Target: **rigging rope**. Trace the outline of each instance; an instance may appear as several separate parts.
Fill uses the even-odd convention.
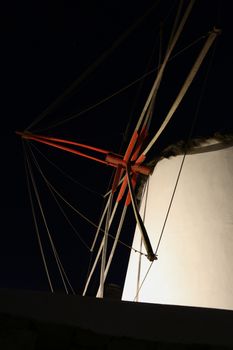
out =
[[[27,131],[33,127],[34,125],[38,123],[61,103],[61,101],[65,99],[68,95],[74,94],[75,90],[81,82],[85,80],[89,74],[93,72],[104,60],[126,39],[145,19],[157,6],[160,0],[158,0],[139,18],[122,34],[117,38],[110,48],[109,48],[102,53],[99,58],[97,58],[95,62],[90,65],[68,88],[50,105],[27,127]]]
[[[158,73],[150,92],[142,111],[137,123],[135,130],[137,131],[139,128],[141,124],[149,106],[152,100],[156,98],[159,87],[167,64],[169,60],[169,58],[180,36],[184,26],[191,11],[194,4],[195,0],[190,0],[189,2],[186,10],[179,25],[170,45],[167,51],[164,59],[160,67],[159,68]],[[145,117],[148,118],[149,116]]]
[[[186,152],[183,156],[181,163],[176,181],[172,194],[169,204],[166,214],[162,229],[160,235],[155,251],[155,255],[159,254],[158,253],[158,250],[163,236],[166,225],[170,212],[173,202],[176,191],[180,177],[182,169],[183,169],[184,162],[186,157]],[[154,261],[152,261],[140,285],[137,286],[137,289],[136,294],[134,300],[138,300],[139,293],[148,275]]]
[[[65,203],[79,215],[83,218],[90,224],[96,228],[98,229],[98,225],[93,222],[93,221],[88,218],[69,203],[50,183],[49,184],[53,190]],[[135,248],[131,246],[120,240],[119,239],[119,243],[132,250],[135,252],[145,256],[147,255],[141,252]],[[112,238],[113,239],[115,239],[116,238],[112,235],[108,233],[108,236]],[[104,232],[104,229],[100,228],[101,231]]]
[[[138,273],[137,276],[137,288],[136,301],[138,301],[138,292],[140,284],[141,269],[142,255],[139,255]],[[150,179],[148,176],[148,180],[146,184],[146,195],[144,208],[143,213],[143,223],[145,223],[146,212],[148,197],[149,187],[149,183]],[[142,238],[141,236],[140,243],[140,251],[142,251]],[[143,199],[143,194],[142,197]]]
[[[151,75],[159,69],[160,65],[157,66],[157,67],[149,71],[125,86],[104,98],[99,101],[93,105],[92,105],[77,113],[68,115],[63,117],[63,119],[54,123],[49,126],[42,128],[35,129],[34,132],[39,132],[46,131],[61,125],[70,121],[90,111],[103,104],[114,97],[125,91],[131,87],[135,85]],[[168,62],[170,62],[181,54],[195,45],[205,38],[206,38],[207,34],[208,33],[206,33],[193,41],[193,42],[186,46],[175,54],[171,56]]]
[[[29,179],[29,171],[28,167],[29,165],[26,152],[24,143],[23,142],[24,153],[25,163],[26,179],[27,185],[30,201],[32,212],[34,222],[36,233],[37,240],[38,242],[39,248],[42,258],[43,264],[45,269],[46,275],[49,285],[51,292],[54,293],[54,290],[49,272],[46,260],[42,243],[40,236],[39,231],[37,220],[36,218],[34,205],[33,203],[31,189]]]
[[[55,249],[55,252],[57,256],[58,261],[60,265],[61,269],[63,271],[65,278],[66,276],[66,274],[64,272],[63,267],[60,260],[58,255]],[[156,251],[157,251],[161,240],[160,238]],[[132,246],[131,249],[133,249]],[[162,232],[163,234],[163,229]],[[144,255],[143,253],[142,255]],[[182,164],[182,166],[183,166],[183,165]],[[32,181],[33,183],[33,180]],[[49,185],[48,184],[48,186],[49,186]],[[51,184],[51,186],[52,186],[52,185]],[[34,190],[35,190],[35,189],[34,188]],[[50,190],[51,190],[51,189],[50,188]],[[54,196],[54,198],[55,198],[55,197]],[[43,217],[43,214],[42,215]],[[67,217],[67,219],[68,219],[68,218]],[[165,220],[166,222],[166,219]],[[93,224],[93,223],[92,222],[92,224]],[[109,235],[109,234],[108,233],[108,235]],[[127,245],[126,244],[126,246],[127,246]],[[54,246],[54,248],[55,248],[55,247]],[[90,249],[90,248],[89,247],[89,249]],[[135,251],[136,251],[136,250],[135,249]]]
[[[192,136],[195,125],[197,121],[200,110],[201,103],[204,96],[204,92],[206,88],[207,83],[209,74],[216,48],[216,44],[215,43],[214,48],[212,54],[207,70],[200,94],[197,104],[192,123],[185,143],[188,144]],[[163,226],[160,235],[155,252],[155,254],[157,254],[159,249],[160,244],[164,233],[164,231],[166,224],[171,208],[174,198],[175,194],[184,164],[185,159],[187,155],[187,148],[186,148],[183,156],[178,174],[175,185],[170,202],[168,208]],[[152,261],[148,268],[144,277],[140,285],[137,289],[136,295],[135,296],[134,301],[138,300],[139,293],[150,271],[154,261]]]
[[[182,87],[177,97],[171,107],[162,124],[157,132],[148,145],[138,158],[145,158],[146,155],[151,148],[159,137],[167,125],[177,109],[183,98],[189,88],[199,69],[201,65],[201,64],[219,32],[219,30],[213,30],[209,35],[209,36],[195,62]]]
[[[137,301],[139,293],[148,275],[153,264],[155,260],[151,262],[150,263],[149,267],[140,285],[134,298],[134,301]]]
[[[34,162],[37,168],[45,182],[49,189],[60,210],[71,227],[76,235],[83,244],[89,251],[91,250],[87,243],[86,243],[73,225],[67,216],[57,199],[54,193],[54,192],[57,193],[53,186],[50,183],[44,174],[36,159],[35,160],[35,156],[31,148],[30,149],[31,153],[33,157]]]
[[[31,144],[42,157],[55,168],[63,175],[69,179],[73,182],[89,192],[97,195],[103,198],[104,198],[104,195],[92,189],[91,189],[85,185],[81,183],[75,179],[70,175],[68,174],[58,166],[46,156],[42,153],[34,143],[31,143]]]
[[[106,213],[110,202],[111,197],[109,195],[109,197],[106,204],[100,219],[96,233],[96,234],[93,241],[91,248],[91,251],[93,251],[98,237],[99,235],[100,230],[101,232],[101,227]]]
[[[66,280],[68,284],[69,285],[73,295],[77,295],[76,294],[73,288],[67,275],[62,264],[58,254],[57,255],[57,251],[56,250],[57,257],[62,271],[64,275],[64,277]],[[68,292],[67,290],[67,294],[69,294]]]
[[[95,224],[93,221],[88,218],[77,209],[70,203],[65,199],[63,195],[61,195],[58,191],[49,181],[45,176],[46,180],[46,181],[51,189],[74,211],[79,215],[91,225],[96,228],[97,228],[98,230],[99,225]],[[120,240],[118,240],[119,243],[124,246],[131,250],[132,250],[136,253],[146,256],[147,255],[143,253],[132,246],[131,246]],[[108,232],[108,235],[111,239],[115,239],[115,237],[109,233]],[[99,228],[100,231],[104,232],[105,231],[101,228]],[[89,247],[87,248],[91,250]]]
[[[109,204],[107,209],[106,218],[104,235],[103,240],[103,244],[101,260],[100,282],[100,297],[103,298],[104,294],[104,280],[105,280],[104,276],[106,264],[107,247],[108,239],[108,235],[111,223],[112,223],[112,216],[111,218],[112,211],[113,197],[113,193],[111,193],[110,196]]]
[[[174,37],[175,33],[176,30],[178,25],[179,19],[181,15],[181,11],[183,6],[183,0],[180,0],[179,3],[175,19],[171,33],[170,38],[168,44],[168,48],[169,48]]]
[[[56,249],[52,238],[47,224],[44,212],[42,206],[40,198],[35,181],[33,174],[32,169],[29,161],[29,171],[31,179],[33,185],[34,191],[38,204],[44,223],[48,237],[54,256],[56,262],[62,281],[62,282],[67,295],[68,293],[69,295],[66,283],[63,275],[64,267],[63,267],[60,259]],[[27,157],[28,161],[30,160]]]
[[[118,242],[119,238],[122,228],[126,214],[128,206],[126,204],[123,209],[117,231],[113,245],[111,249],[107,263],[105,267],[103,279],[103,283],[104,283],[107,277],[108,272],[110,268]],[[96,296],[99,297],[102,295],[101,292],[101,287],[100,285]]]

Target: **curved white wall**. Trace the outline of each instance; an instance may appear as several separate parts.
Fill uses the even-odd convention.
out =
[[[227,309],[233,309],[233,146],[214,151],[187,155],[184,164],[180,179],[158,253],[158,260],[154,262],[152,267],[139,293],[139,301],[156,303],[196,306]],[[155,251],[165,217],[182,159],[182,155],[168,159],[164,159],[157,164],[151,177],[150,181],[145,223],[152,245]],[[123,294],[123,300],[134,300],[136,294],[139,259],[139,255],[132,251],[130,258]],[[141,282],[150,264],[146,257],[142,257],[141,276]],[[139,249],[141,236],[137,229],[132,246]]]

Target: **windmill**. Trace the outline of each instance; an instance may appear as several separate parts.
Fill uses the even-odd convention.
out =
[[[157,76],[151,90],[138,121],[124,156],[117,155],[105,150],[83,144],[75,141],[71,141],[27,132],[19,133],[23,139],[35,141],[72,153],[85,157],[116,168],[115,174],[107,203],[99,224],[96,236],[96,238],[105,220],[105,232],[94,263],[85,287],[83,293],[85,295],[90,279],[95,269],[97,263],[101,254],[101,268],[99,288],[97,296],[103,297],[104,288],[104,284],[112,259],[121,230],[128,206],[132,204],[135,216],[145,248],[145,254],[150,262],[154,262],[157,258],[156,253],[154,252],[145,226],[139,212],[134,192],[134,189],[140,176],[149,176],[152,172],[152,168],[145,164],[146,156],[172,117],[181,102],[200,67],[208,51],[220,31],[215,29],[209,33],[205,43],[183,85],[177,97],[172,105],[161,126],[151,141],[145,146],[154,103],[163,74],[172,52],[181,33],[192,8],[194,2],[191,0],[180,22],[174,26],[175,30],[167,49],[164,59],[160,66]],[[107,254],[108,234],[111,223],[117,209],[118,203],[125,199],[125,203],[112,249],[108,257]],[[118,191],[115,205],[113,204],[114,194]],[[103,158],[95,156],[96,154],[103,155]],[[126,199],[122,198],[127,190]],[[88,150],[89,153],[84,153],[83,149]],[[93,245],[96,243],[94,239]]]

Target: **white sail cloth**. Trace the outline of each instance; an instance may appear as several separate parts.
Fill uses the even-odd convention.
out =
[[[227,309],[233,310],[233,161],[233,147],[228,145],[222,146],[217,140],[209,140],[195,153],[186,155],[184,164],[158,252],[158,260],[154,262],[142,286],[137,299],[142,302],[183,305]],[[155,251],[164,222],[183,156],[179,155],[168,159],[162,159],[156,166],[150,180],[145,220],[145,225],[154,250]],[[134,300],[137,292],[137,285],[139,262],[139,255],[132,251],[130,257],[123,293],[123,300]],[[150,264],[151,264],[143,255],[141,259],[140,285]],[[140,232],[136,229],[133,245],[136,249],[140,249]],[[140,208],[143,213],[145,203],[145,197]],[[213,149],[208,149],[210,144]]]

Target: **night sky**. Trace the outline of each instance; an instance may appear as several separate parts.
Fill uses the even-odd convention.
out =
[[[58,137],[62,137],[120,153],[125,150],[156,74],[160,49],[163,58],[177,9],[178,1],[147,1],[140,2],[127,1],[82,1],[59,3],[53,6],[32,2],[26,5],[10,3],[2,10],[2,43],[3,94],[1,171],[2,179],[1,211],[0,288],[48,290],[48,284],[44,271],[36,238],[27,187],[22,140],[15,134],[16,130],[25,130],[59,96],[76,80],[76,87],[47,112],[44,118],[32,127],[30,131]],[[160,88],[150,131],[151,138],[160,125],[169,109],[204,42],[203,37],[215,26],[222,29],[222,33],[212,47],[187,95],[167,128],[150,154],[149,158],[171,143],[187,138],[192,122],[197,117],[192,136],[212,136],[215,132],[232,133],[232,24],[233,3],[228,0],[198,0],[195,4],[181,37],[174,51],[175,56],[169,64]],[[109,188],[112,169],[78,157],[34,143],[32,149],[41,168],[48,179],[71,203],[91,220],[97,224],[103,208],[103,196]],[[87,272],[90,254],[70,228],[34,166],[35,177],[50,230],[65,269],[76,292],[81,293]],[[130,250],[120,244],[108,278],[108,283],[116,283],[122,286],[126,272],[127,260]],[[73,211],[63,205],[66,213],[85,242],[90,246],[96,230],[79,217],[74,216]],[[42,236],[55,290],[63,291],[44,229]],[[133,237],[134,222],[129,208],[129,216],[123,228],[121,239],[130,245]],[[80,113],[137,80],[150,71],[147,77],[139,81],[95,108],[84,113]],[[89,291],[90,296],[94,294],[98,279],[94,279]],[[51,162],[64,172],[58,171]]]

